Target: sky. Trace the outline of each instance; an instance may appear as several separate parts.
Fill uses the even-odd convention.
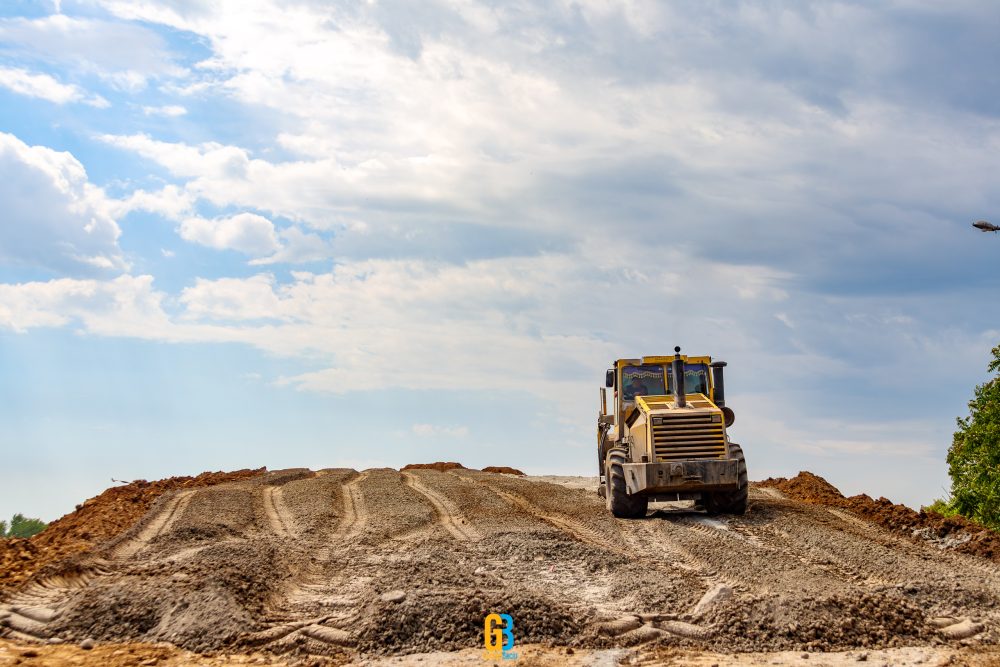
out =
[[[996,173],[1000,142],[1000,8],[991,0],[853,2],[553,0],[547,2],[243,0],[14,0],[0,4],[0,441],[4,465],[0,517],[19,512],[51,521],[114,482],[240,468],[400,466],[413,461],[457,460],[471,467],[506,464],[536,474],[595,474],[597,393],[612,359],[669,353],[674,348],[727,361],[727,401],[737,414],[730,435],[744,447],[752,480],[815,471],[848,493],[868,493],[918,507],[948,493],[946,448],[1000,337],[1000,236],[973,230],[971,221],[1000,219]]]

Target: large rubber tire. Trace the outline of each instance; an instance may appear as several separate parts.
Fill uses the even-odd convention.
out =
[[[608,453],[606,468],[607,490],[606,505],[614,516],[620,518],[640,518],[645,517],[648,507],[648,498],[644,496],[629,495],[627,491],[623,465],[628,460],[625,451],[619,448],[612,448]]]
[[[730,450],[732,457],[738,461],[738,488],[733,491],[717,493],[705,496],[703,504],[709,513],[715,513],[739,515],[745,514],[748,504],[748,476],[745,458],[741,446],[730,442]]]

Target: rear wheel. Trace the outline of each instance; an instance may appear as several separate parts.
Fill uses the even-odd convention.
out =
[[[742,448],[738,444],[730,443],[730,451],[732,458],[738,461],[738,486],[735,490],[711,494],[707,494],[703,500],[703,504],[709,513],[718,513],[740,515],[745,514],[748,503],[748,473]]]
[[[623,449],[614,448],[609,451],[606,466],[606,504],[614,516],[620,518],[640,518],[645,516],[648,508],[648,498],[644,496],[630,495],[627,492],[624,470],[623,466],[627,460],[626,454]]]

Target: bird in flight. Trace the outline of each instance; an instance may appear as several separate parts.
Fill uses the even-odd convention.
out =
[[[988,222],[983,220],[978,220],[980,221],[974,222],[972,226],[979,229],[984,232],[996,232],[1000,231],[1000,226],[994,225]]]

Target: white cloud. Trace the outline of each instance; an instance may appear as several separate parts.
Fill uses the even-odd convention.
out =
[[[110,280],[62,278],[43,282],[30,282],[14,284],[0,284],[0,326],[22,333],[40,327],[77,327],[79,332],[101,336],[133,338],[166,342],[240,342],[243,337],[239,331],[215,326],[208,322],[192,325],[173,319],[165,307],[169,300],[166,294],[155,289],[151,275],[122,275]]]
[[[148,116],[156,116],[177,117],[187,114],[187,110],[185,107],[178,105],[166,105],[164,106],[143,106],[142,109],[143,113]]]
[[[245,254],[258,256],[276,252],[281,247],[273,224],[270,220],[259,215],[250,213],[242,213],[231,216],[213,219],[197,218],[188,218],[181,223],[179,230],[181,237],[188,241],[220,250],[234,250]]]
[[[899,232],[855,211],[853,203],[899,202],[892,216],[900,227],[914,205],[937,210],[944,199],[982,202],[991,190],[992,153],[982,147],[1000,145],[997,125],[978,115],[951,114],[944,120],[931,108],[913,107],[837,78],[840,69],[861,68],[879,78],[891,67],[864,35],[882,32],[876,13],[843,5],[816,13],[746,8],[685,13],[646,3],[559,3],[508,10],[471,3],[425,8],[412,26],[374,6],[352,9],[303,4],[290,11],[276,3],[260,2],[249,15],[225,5],[163,5],[105,2],[105,6],[127,19],[157,22],[204,36],[213,54],[200,64],[199,94],[225,96],[249,109],[268,109],[254,135],[276,137],[281,160],[258,143],[170,141],[147,135],[106,135],[104,141],[148,158],[169,170],[193,198],[223,209],[248,209],[323,231],[335,231],[355,258],[378,253],[387,245],[420,257],[434,250],[391,242],[426,229],[453,224],[548,234],[569,245],[609,225],[662,246],[682,237],[694,253],[811,274],[850,275],[839,264],[859,252],[841,238],[850,228],[869,227],[863,252],[885,256]],[[716,25],[732,29],[737,40],[775,30],[764,52],[740,58],[706,37]],[[807,71],[832,76],[830,101],[816,100],[808,78],[773,65],[799,53]],[[293,252],[294,238],[282,243],[286,250],[252,260],[256,265],[330,255],[314,237],[309,252]],[[858,35],[856,49],[837,44],[830,31]],[[928,236],[940,229],[941,219],[919,221]],[[750,298],[758,287],[739,280],[733,287]],[[913,263],[933,257],[928,242]],[[830,251],[818,259],[811,250],[819,245]],[[464,259],[461,248],[448,259]]]
[[[95,74],[118,89],[135,92],[145,88],[150,78],[170,78],[184,75],[186,70],[176,65],[167,45],[157,32],[138,24],[77,17],[58,13],[34,19],[14,17],[0,19],[0,40],[3,50],[24,59],[38,60],[87,74]]]
[[[191,321],[204,320],[238,321],[257,320],[287,320],[282,303],[274,291],[274,276],[270,274],[259,274],[246,279],[224,278],[215,280],[197,279],[194,286],[185,288],[178,301],[185,306],[185,318]]]
[[[710,349],[724,339],[730,348],[742,340],[734,313],[747,311],[746,299],[732,295],[725,273],[716,279],[708,266],[696,292],[685,289],[682,278],[693,265],[679,253],[666,258],[632,246],[626,263],[604,257],[599,243],[580,256],[559,255],[475,261],[462,266],[414,260],[377,260],[337,263],[330,273],[293,272],[291,282],[282,284],[268,272],[247,278],[198,279],[175,300],[180,311],[170,316],[157,304],[166,303],[164,296],[147,289],[152,325],[143,329],[141,336],[166,339],[238,340],[278,355],[312,360],[321,370],[283,379],[285,383],[306,389],[339,393],[393,387],[420,389],[509,390],[576,401],[581,379],[616,355],[649,345],[647,331],[671,331],[670,342],[698,341],[699,350]],[[24,297],[37,306],[27,315],[9,318],[16,328],[59,325],[75,318],[84,322],[88,330],[112,333],[118,324],[98,311],[85,318],[86,304],[63,314],[66,301],[40,300]],[[619,330],[606,316],[620,307],[622,294],[638,289],[660,307],[646,314],[641,328]],[[708,320],[702,314],[678,320],[673,313],[686,312],[703,299],[718,301],[720,311]],[[8,287],[29,295],[55,288],[44,282]],[[643,284],[628,276],[627,267],[638,263],[648,267]],[[747,278],[764,283],[767,270],[747,266]],[[758,298],[767,304],[774,298],[765,289]],[[136,327],[126,326],[119,335],[131,336]]]
[[[19,284],[0,284],[0,325],[22,332],[32,328],[62,326],[78,322],[90,333],[146,338],[164,336],[165,329],[150,337],[151,329],[161,326],[169,329],[169,323],[161,308],[162,295],[152,290],[152,277],[123,275],[110,281],[67,279]]]
[[[145,211],[162,215],[168,219],[180,221],[192,213],[196,197],[186,190],[176,185],[169,184],[156,191],[148,191],[140,189],[135,190],[127,197],[121,200],[116,200],[113,204],[114,214],[119,217],[123,217],[134,210]]]
[[[954,223],[1000,207],[993,169],[1000,138],[995,95],[989,93],[998,46],[982,20],[993,7],[967,2],[932,9],[922,0],[877,7],[856,3],[710,5],[592,0],[527,3],[428,2],[411,12],[404,3],[252,3],[98,1],[125,23],[69,19],[0,21],[0,51],[14,63],[64,63],[58,81],[35,83],[52,97],[82,70],[130,91],[158,78],[158,88],[226,108],[226,126],[175,124],[169,137],[106,127],[104,141],[163,167],[176,183],[102,205],[111,218],[141,209],[165,216],[192,242],[245,253],[255,266],[331,260],[331,272],[189,279],[183,293],[167,295],[132,282],[25,284],[4,291],[7,326],[78,326],[85,331],[173,340],[236,341],[298,361],[281,382],[304,390],[338,392],[392,388],[516,392],[575,435],[591,429],[598,371],[615,356],[667,351],[675,344],[730,358],[732,391],[747,401],[737,426],[781,452],[797,443],[810,455],[833,451],[867,457],[884,441],[893,452],[933,447],[919,419],[880,428],[871,406],[919,413],[927,407],[926,377],[981,374],[981,356],[996,340],[995,258],[981,237],[960,236]],[[192,72],[175,69],[156,30],[184,36]],[[240,222],[217,211],[255,211]]]
[[[470,430],[465,426],[450,426],[421,423],[412,425],[411,432],[418,437],[423,438],[435,438],[439,437],[454,438],[464,438],[468,436]]]
[[[125,270],[127,264],[118,245],[120,230],[113,216],[115,207],[102,190],[90,183],[83,167],[69,152],[58,152],[43,146],[29,146],[13,135],[0,133],[0,199],[3,203],[3,223],[0,227],[0,259],[16,264],[41,267],[65,273],[90,273]]]
[[[20,94],[49,101],[58,104],[64,104],[74,102],[80,102],[99,108],[106,108],[110,106],[109,102],[101,96],[90,94],[74,84],[63,84],[48,74],[40,73],[33,73],[20,68],[13,68],[0,66],[0,85]]]
[[[273,255],[249,261],[249,265],[268,265],[282,263],[304,263],[330,259],[333,255],[333,249],[332,244],[316,234],[303,233],[298,227],[293,226],[282,230],[279,234],[281,241],[281,247]]]
[[[213,142],[209,142],[196,146],[158,141],[145,134],[138,134],[129,136],[103,135],[98,138],[112,145],[131,150],[164,166],[175,176],[193,178],[211,178],[220,179],[241,177],[246,173],[250,160],[248,153],[242,149]]]

